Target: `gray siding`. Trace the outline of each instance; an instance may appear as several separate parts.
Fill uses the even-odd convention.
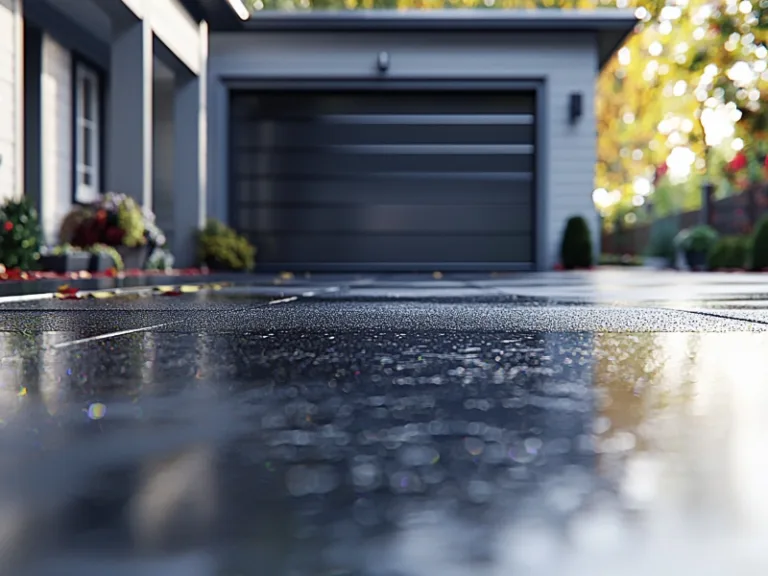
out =
[[[23,185],[23,157],[22,153],[23,143],[23,114],[21,101],[23,76],[22,71],[23,33],[20,15],[21,5],[20,0],[0,0],[0,200],[21,194]]]
[[[546,124],[546,140],[540,147],[547,169],[541,174],[546,210],[542,220],[545,248],[545,266],[550,267],[557,259],[558,246],[565,220],[576,213],[591,220],[596,235],[598,220],[591,198],[596,156],[594,94],[598,63],[597,44],[590,34],[562,34],[556,37],[541,34],[449,33],[305,33],[218,33],[212,35],[210,44],[209,149],[209,209],[214,216],[225,218],[227,213],[227,107],[221,79],[377,79],[376,56],[381,49],[390,52],[391,62],[388,78],[404,80],[452,79],[477,80],[544,80],[546,104],[542,119]],[[582,92],[584,99],[584,115],[574,127],[568,122],[568,95],[574,91]]]

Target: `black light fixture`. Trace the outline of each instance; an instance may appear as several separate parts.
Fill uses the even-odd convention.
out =
[[[582,115],[583,113],[582,94],[578,92],[574,92],[569,95],[569,119],[571,124],[575,124]]]
[[[390,58],[389,54],[385,51],[381,51],[378,55],[377,60],[377,65],[378,69],[382,74],[388,71],[390,64]]]

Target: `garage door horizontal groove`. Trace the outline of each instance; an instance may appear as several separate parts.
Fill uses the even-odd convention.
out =
[[[296,230],[280,230],[260,231],[249,234],[249,238],[258,239],[264,239],[281,236],[295,238],[302,236],[309,238],[316,237],[326,237],[342,239],[346,241],[360,241],[361,239],[406,237],[410,239],[425,238],[444,238],[448,236],[442,235],[437,236],[433,231],[410,231],[406,230],[388,231],[367,231],[362,236],[359,231],[310,230],[302,229],[299,235]],[[495,231],[482,229],[475,231],[450,231],[450,237],[461,238],[481,238],[492,237],[496,239],[525,240],[526,242],[530,240],[530,229],[522,230],[511,233],[507,231]]]
[[[437,237],[433,235],[417,237],[397,235],[390,236],[372,235],[350,237],[338,236],[306,235],[305,234],[254,238],[259,241],[259,261],[265,264],[276,263],[289,263],[293,261],[350,263],[355,262],[432,262],[438,265],[442,262],[467,262],[478,261],[477,254],[483,254],[482,261],[503,262],[531,262],[531,236],[482,236],[472,237],[457,235]]]
[[[350,124],[346,125],[257,122],[244,122],[233,130],[233,142],[237,150],[245,151],[258,147],[269,146],[277,148],[308,147],[318,147],[342,145],[413,145],[418,144],[495,145],[533,144],[535,130],[533,126],[515,126],[495,125],[492,130],[483,125],[463,125],[459,126],[437,125],[405,125],[389,124],[367,125],[363,127]]]
[[[234,198],[242,207],[268,206],[274,203],[290,205],[323,205],[334,206],[357,205],[441,205],[464,205],[472,199],[478,205],[493,205],[530,208],[532,189],[532,182],[519,181],[510,186],[508,181],[481,181],[453,180],[441,181],[437,186],[426,186],[420,181],[374,180],[338,180],[299,182],[261,180],[257,182],[239,183]]]
[[[434,207],[434,203],[427,204],[422,202],[392,204],[390,203],[352,202],[330,202],[321,200],[311,200],[290,202],[284,201],[240,202],[239,205],[244,209],[302,209],[311,208],[340,209],[357,208],[361,209],[377,207],[404,207],[409,209],[428,208]],[[496,210],[530,208],[530,199],[519,197],[517,202],[511,201],[488,202],[468,204],[457,202],[442,202],[441,206],[470,209],[479,208],[492,208]]]
[[[240,148],[239,152],[270,153],[276,155],[286,154],[287,155],[321,151],[325,154],[362,154],[375,155],[379,154],[396,155],[442,154],[449,155],[455,155],[464,154],[468,155],[481,154],[504,155],[525,155],[534,153],[534,145],[527,144],[424,144],[367,144],[294,146],[288,147],[260,146]]]
[[[533,115],[521,114],[499,114],[477,115],[445,114],[435,113],[433,114],[382,114],[360,115],[349,114],[329,115],[310,117],[296,115],[286,116],[292,119],[306,118],[312,122],[336,124],[385,124],[448,125],[452,126],[459,125],[531,125],[535,122]]]
[[[438,180],[453,180],[476,181],[479,185],[484,181],[495,181],[514,182],[529,181],[533,179],[533,174],[529,172],[501,173],[443,172],[424,173],[420,172],[382,173],[366,172],[355,174],[315,174],[311,175],[305,174],[263,174],[235,173],[236,176],[244,176],[248,178],[267,178],[277,182],[283,182],[308,181],[308,176],[312,176],[312,181],[335,181],[348,180],[359,181],[361,176],[368,178],[385,180],[390,178],[395,179],[431,181]]]
[[[487,173],[532,172],[534,161],[533,155],[454,155],[449,157],[437,154],[427,155],[355,155],[351,154],[339,155],[305,155],[295,158],[264,154],[238,159],[238,173],[255,176],[280,175],[285,174],[306,176],[347,174],[390,173],[416,174],[423,173]]]

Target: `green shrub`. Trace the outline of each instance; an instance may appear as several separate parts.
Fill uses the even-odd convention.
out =
[[[721,237],[712,248],[708,255],[707,265],[710,270],[725,269],[733,269],[744,268],[749,254],[749,239],[741,236]]]
[[[768,268],[768,216],[762,218],[756,226],[751,248],[750,261],[752,269],[760,271]]]
[[[255,261],[256,249],[250,244],[246,238],[238,234],[231,228],[216,220],[209,220],[203,230],[199,233],[198,242],[198,257],[201,264],[207,265],[210,269],[219,270],[250,271],[255,267]]]
[[[0,262],[8,268],[18,268],[22,270],[31,270],[36,266],[40,256],[41,230],[37,211],[27,197],[20,200],[10,200],[0,210]]]
[[[699,225],[689,229],[682,230],[675,238],[675,245],[685,252],[699,252],[708,254],[719,239],[719,234],[715,229],[707,225]]]
[[[590,267],[593,263],[593,249],[591,236],[588,224],[584,218],[579,216],[574,216],[567,221],[562,240],[560,255],[562,264],[565,269],[586,268]]]

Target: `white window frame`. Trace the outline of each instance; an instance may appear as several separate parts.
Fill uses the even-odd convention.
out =
[[[100,160],[101,128],[100,105],[100,85],[98,75],[94,70],[82,63],[78,62],[75,68],[75,100],[74,104],[75,132],[74,144],[75,192],[75,201],[79,203],[88,203],[97,199],[100,193]],[[91,130],[90,150],[93,157],[89,159],[85,159],[85,144],[83,140],[82,131],[87,125]],[[93,117],[92,119],[85,118],[85,98],[90,98],[90,107]],[[90,184],[83,183],[83,176],[86,172],[90,174]],[[85,88],[87,80],[91,85],[91,93],[86,95]]]

